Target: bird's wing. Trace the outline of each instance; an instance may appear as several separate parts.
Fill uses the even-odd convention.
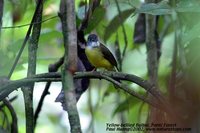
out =
[[[102,52],[105,59],[106,59],[114,66],[118,69],[117,62],[115,58],[108,48],[102,44],[100,42],[100,48]]]

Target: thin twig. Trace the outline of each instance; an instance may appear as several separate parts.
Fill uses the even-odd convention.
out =
[[[13,73],[15,68],[16,68],[18,62],[25,47],[28,40],[30,36],[33,24],[34,23],[38,13],[38,11],[43,0],[38,0],[38,2],[36,8],[36,9],[33,16],[29,27],[24,40],[18,54],[17,55],[12,67],[8,75],[9,80],[10,79]]]
[[[141,119],[142,116],[143,118],[142,110],[145,104],[145,103],[146,102],[142,101],[140,106],[138,110],[140,111],[138,111],[139,113],[137,117],[137,120],[140,124],[142,122]]]
[[[87,0],[85,0],[85,4],[84,2],[85,6],[84,17],[86,17],[87,13],[87,7],[88,9]]]
[[[123,15],[122,17],[121,12],[119,4],[117,0],[115,0],[115,1],[119,15],[119,19],[122,29],[122,33],[123,31],[125,45],[122,53],[122,61],[125,55],[128,44],[128,42],[125,28],[123,22],[122,24],[122,19]]]
[[[10,26],[2,27],[0,28],[4,30],[7,29],[11,29],[20,28],[32,25],[30,23],[26,24],[14,26]],[[42,21],[36,22],[33,23],[33,25],[43,23],[58,17],[57,15],[55,16],[53,16]]]
[[[34,128],[36,128],[38,117],[39,119],[39,115],[41,111],[45,97],[47,96],[48,93],[49,95],[49,90],[51,83],[51,81],[48,81],[45,86],[45,88],[40,98],[38,105],[34,114]]]
[[[117,57],[119,71],[122,71],[122,64],[121,53],[119,44],[118,33],[116,33],[115,47],[116,59]],[[120,118],[121,123],[125,123],[126,118],[125,117],[124,112],[121,112],[117,115],[119,115],[119,120]],[[121,100],[121,97],[119,93],[117,93],[115,98],[116,98],[117,104],[118,106]],[[127,104],[129,105],[129,101]],[[125,131],[122,132],[125,133]]]
[[[154,102],[147,97],[143,97],[143,96],[138,94],[132,89],[122,83],[121,83],[117,81],[112,78],[108,77],[110,76],[102,75],[102,79],[103,78],[109,81],[126,92],[131,95],[149,104],[150,105],[155,106],[153,107],[158,107],[157,103]]]
[[[1,43],[1,34],[2,22],[3,14],[4,4],[4,0],[0,0],[0,45]]]
[[[170,27],[171,21],[168,19],[170,19],[169,16],[164,16],[164,26],[161,33],[160,34],[160,41],[162,44],[164,37],[166,36],[168,29],[169,31],[169,25]]]
[[[43,103],[45,98],[49,93],[49,89],[51,84],[51,81],[48,81],[45,86],[45,88],[42,94],[37,107],[35,112],[34,119],[34,126],[36,127],[38,117],[40,112],[42,108]],[[60,67],[63,63],[64,61],[64,57],[61,57],[58,61],[53,64],[50,64],[49,67],[49,72],[57,72]]]
[[[18,121],[17,123],[17,117],[16,113],[14,109],[10,103],[7,99],[4,99],[3,101],[6,106],[9,110],[12,117],[11,131],[11,133],[18,133],[18,123],[17,125]]]
[[[17,99],[17,96],[15,96],[13,97],[7,100],[9,100],[9,102],[12,102]],[[3,108],[5,105],[2,103],[0,106],[0,111],[2,107]]]
[[[7,131],[9,131],[8,127],[9,129],[9,120],[7,115],[7,111],[6,113],[5,109],[6,108],[0,110],[2,115],[1,117],[2,121],[2,125],[1,123],[2,127],[5,127],[3,128],[7,129]]]
[[[176,69],[177,64],[177,60],[178,46],[178,39],[177,30],[176,23],[174,23],[175,29],[175,33],[174,46],[173,50],[172,63],[172,68],[170,77],[170,81],[169,94],[171,96],[175,95],[174,94],[176,82],[176,71],[177,67]]]
[[[100,1],[102,0],[95,0],[91,1],[91,0],[89,2],[89,7],[84,19],[83,20],[80,26],[79,31],[83,31],[87,28],[89,20],[96,7],[98,7],[100,5]]]

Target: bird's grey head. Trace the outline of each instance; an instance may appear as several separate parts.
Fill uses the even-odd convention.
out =
[[[88,37],[87,42],[87,46],[92,47],[98,47],[100,44],[98,38],[96,34],[90,34]]]

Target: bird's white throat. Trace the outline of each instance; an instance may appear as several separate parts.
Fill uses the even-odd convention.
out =
[[[88,44],[87,47],[90,48],[99,47],[100,45],[99,41],[95,42],[90,42],[89,46]]]

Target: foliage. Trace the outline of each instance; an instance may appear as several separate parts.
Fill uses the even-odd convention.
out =
[[[174,102],[174,106],[180,104],[180,99],[185,101],[188,97],[191,103],[200,102],[195,100],[199,98],[199,66],[200,62],[199,47],[199,41],[200,26],[198,22],[200,21],[199,11],[200,2],[196,0],[177,0],[163,0],[158,3],[143,3],[139,0],[132,2],[128,0],[118,0],[121,10],[119,14],[114,0],[103,0],[98,8],[97,7],[91,15],[87,27],[84,32],[86,38],[89,33],[97,33],[100,39],[104,43],[116,54],[116,42],[119,42],[119,52],[120,52],[122,72],[126,72],[130,74],[135,74],[142,78],[147,79],[146,56],[146,47],[142,44],[136,44],[133,40],[136,19],[140,13],[149,14],[159,16],[158,23],[159,27],[157,31],[160,38],[163,37],[161,44],[161,56],[159,60],[158,84],[163,94],[170,97],[170,81],[174,60],[173,56],[174,44],[178,47],[176,59],[176,70],[175,77],[177,80],[173,94],[178,95],[171,98]],[[113,86],[104,81],[95,80],[90,84],[91,94],[87,91],[82,97],[79,102],[83,102],[84,106],[80,106],[80,112],[82,112],[82,116],[87,115],[88,126],[83,126],[84,131],[91,130],[89,124],[94,125],[96,133],[100,127],[103,127],[99,132],[103,132],[104,126],[105,122],[114,120],[114,123],[121,123],[120,115],[124,115],[124,118],[130,123],[138,123],[138,118],[142,117],[142,122],[145,123],[147,119],[149,110],[146,103],[142,104],[144,102],[122,92],[117,92]],[[33,14],[36,5],[33,1],[21,0],[4,1],[3,25],[1,29],[0,48],[0,76],[7,76],[24,39],[30,19]],[[50,0],[45,2],[44,7],[42,27],[38,48],[37,73],[43,73],[48,71],[48,65],[53,63],[59,59],[64,53],[63,41],[60,20],[57,14],[59,10],[59,1]],[[27,67],[27,48],[26,46],[11,79],[12,80],[20,79],[26,77]],[[90,10],[82,0],[76,0],[76,18],[77,30],[85,19],[85,11]],[[42,114],[48,116],[43,121],[39,128],[44,129],[48,127],[48,123],[53,126],[59,123],[57,118],[53,116],[59,112],[52,114]],[[19,121],[19,130],[23,132],[25,127],[23,125],[24,118],[20,113],[22,109],[19,108],[17,102],[12,103],[17,112]],[[146,91],[143,91],[142,88],[132,83],[126,82],[124,83],[133,88],[134,91],[142,95],[146,96]],[[124,56],[121,55],[126,45],[122,25],[124,25],[127,36],[127,49]],[[62,131],[67,126],[60,122],[62,127],[55,127]],[[5,129],[0,118],[0,132]],[[195,86],[192,91],[187,88],[191,84]],[[90,121],[89,116],[91,114],[93,121]],[[46,107],[49,111],[54,107]],[[61,88],[61,85],[58,85],[54,88]],[[1,119],[6,116],[0,114]],[[19,91],[15,95],[21,95]],[[17,99],[18,103],[23,100]],[[190,80],[185,80],[188,76]],[[108,112],[108,114],[104,114],[102,112]],[[98,127],[95,123],[100,123]],[[103,115],[108,117],[102,118]],[[88,101],[88,103],[84,102],[82,101]],[[0,107],[1,113],[3,112]],[[144,117],[142,114],[146,114]]]

